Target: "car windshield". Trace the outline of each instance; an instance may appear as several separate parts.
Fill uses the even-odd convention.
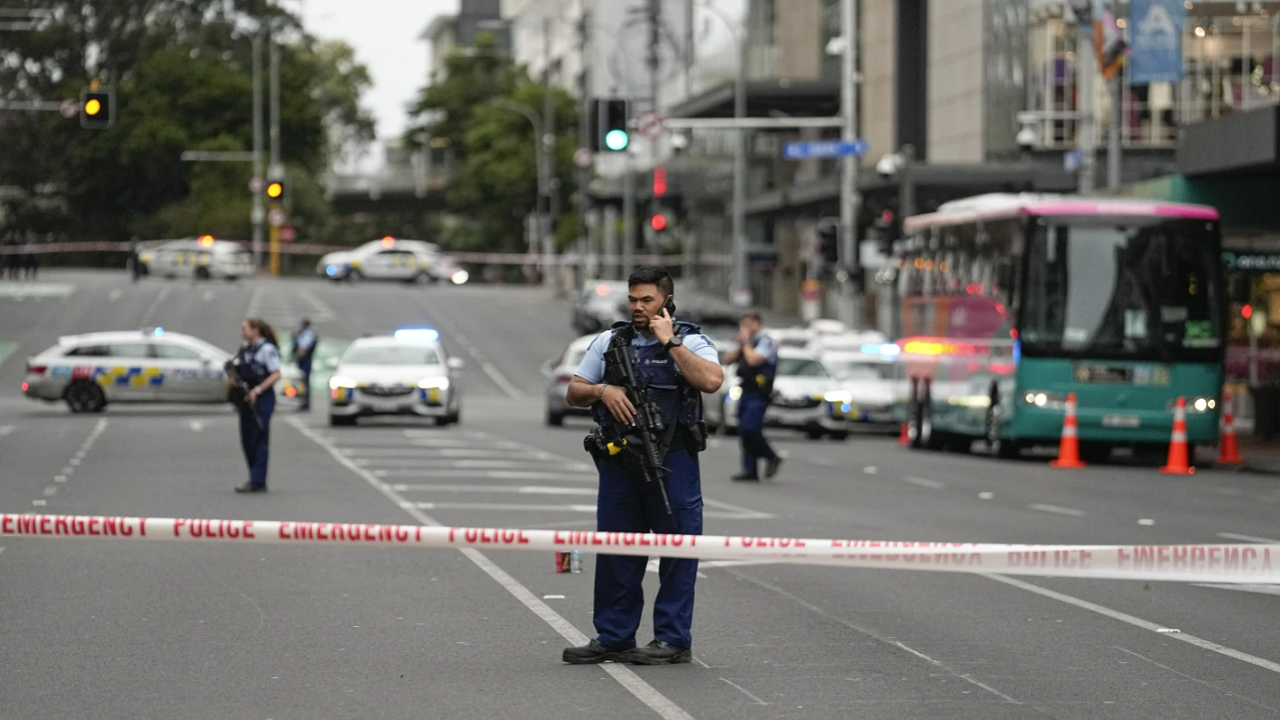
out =
[[[1176,220],[1090,222],[1074,219],[1070,221],[1054,220],[1038,226],[1029,243],[1020,332],[1024,353],[1065,354],[1163,359],[1168,360],[1211,356],[1222,344],[1222,298],[1217,269],[1218,249],[1215,232],[1202,221]]]
[[[780,358],[777,373],[780,376],[797,377],[831,377],[824,366],[816,360],[807,358]]]
[[[894,366],[889,363],[881,363],[856,360],[834,360],[825,363],[831,374],[840,379],[861,380],[875,380],[894,379]]]
[[[373,346],[353,347],[344,355],[341,362],[345,364],[368,365],[438,365],[443,364],[438,348],[431,346],[397,345]]]

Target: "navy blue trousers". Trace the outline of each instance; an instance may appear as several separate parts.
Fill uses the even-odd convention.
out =
[[[255,400],[254,404],[240,409],[239,425],[241,442],[249,472],[249,483],[256,485],[265,485],[267,476],[270,420],[276,403],[275,390],[269,390]],[[258,420],[262,423],[260,428]]]
[[[302,385],[304,392],[302,399],[301,405],[304,409],[310,406],[311,394],[311,382],[312,360],[309,356],[308,359],[298,361],[297,365],[302,375]]]
[[[685,450],[676,450],[667,457],[666,465],[672,472],[665,482],[673,516],[667,515],[657,490],[626,471],[617,463],[609,460],[597,461],[600,478],[598,501],[597,529],[602,532],[669,533],[701,535],[703,527],[703,506],[698,458]],[[648,562],[648,557],[636,556],[597,555],[594,593],[594,623],[600,643],[612,647],[634,647],[644,608],[643,582]],[[659,563],[660,587],[655,599],[653,613],[655,639],[686,648],[691,647],[691,628],[698,560],[662,558]]]
[[[741,443],[743,472],[749,475],[758,475],[758,460],[762,458],[767,460],[776,459],[776,455],[764,436],[764,415],[770,403],[768,398],[756,392],[743,392],[738,402],[738,427]]]

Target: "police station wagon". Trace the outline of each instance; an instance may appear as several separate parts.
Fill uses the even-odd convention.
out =
[[[142,331],[100,332],[59,338],[57,345],[28,360],[22,390],[26,397],[47,402],[65,401],[72,412],[100,412],[108,403],[168,402],[181,403],[222,403],[228,400],[228,383],[223,368],[230,354],[197,338],[156,328]]]

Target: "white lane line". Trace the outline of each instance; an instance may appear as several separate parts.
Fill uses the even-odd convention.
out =
[[[42,499],[40,500],[35,500],[31,503],[36,507],[40,507],[47,506],[47,501]]]
[[[460,469],[504,469],[537,468],[547,471],[560,469],[567,472],[587,473],[586,466],[577,465],[560,468],[553,467],[557,461],[530,458],[521,460],[452,460],[446,461],[429,458],[375,458],[353,457],[352,459],[356,464],[367,467],[397,467],[418,469],[439,474],[449,468]]]
[[[1007,703],[1022,705],[1023,703],[973,678],[969,675],[957,671],[940,661],[936,660],[897,641],[891,641],[894,645],[949,673],[1004,699]]]
[[[246,312],[246,317],[256,317],[260,316],[260,308],[264,294],[264,288],[260,285],[255,287],[250,299]]]
[[[572,471],[556,472],[545,472],[493,470],[459,469],[442,468],[438,469],[377,469],[370,471],[375,477],[415,478],[449,480],[456,480],[464,478],[535,481],[553,480],[578,483],[597,483],[598,477],[593,474],[583,474]],[[364,466],[367,464],[356,461],[356,464]]]
[[[56,475],[53,480],[58,483],[64,483],[67,481],[67,477],[64,475]]]
[[[575,495],[596,497],[597,490],[590,488],[576,488],[541,486],[513,486],[509,485],[487,486],[438,484],[395,484],[390,486],[395,492],[431,492],[454,493],[480,493],[530,495]]]
[[[525,398],[524,393],[507,379],[462,333],[449,330],[452,324],[436,314],[432,310],[422,298],[416,298],[419,305],[430,314],[435,315],[440,327],[444,328],[463,349],[481,368],[500,389],[513,399],[519,400]]]
[[[1140,526],[1155,526],[1155,520],[1150,518],[1141,518],[1137,521]]]
[[[214,300],[215,296],[215,292],[211,290],[207,290],[203,293],[202,298],[203,302],[208,303]]]
[[[826,458],[816,457],[806,459],[810,464],[821,467],[835,467],[836,463],[832,460]]]
[[[718,500],[703,497],[703,501],[705,506],[718,508],[733,514],[740,519],[766,519],[775,517],[775,515],[732,504]]]
[[[406,501],[409,507],[425,510],[466,510],[500,512],[559,512],[593,514],[597,512],[596,504],[537,504],[445,502],[439,503]],[[756,519],[755,515],[745,516],[740,514],[709,510],[703,512],[704,518],[717,519]]]
[[[533,454],[528,451],[520,449],[464,448],[402,448],[341,448],[342,452],[347,455],[368,458],[403,458],[428,460],[438,458],[461,458],[526,459],[546,461],[560,461],[559,457],[547,453]]]
[[[68,475],[73,474],[75,470],[73,467],[67,466],[62,469],[60,474],[64,476]]]
[[[1159,632],[1168,628],[1149,621],[1084,600],[1016,579],[998,574],[979,573],[984,577],[1083,609],[1153,632]],[[1233,649],[1183,632],[1173,633],[1163,632],[1162,637],[1178,640],[1280,674],[1280,663],[1275,662]]]
[[[984,500],[989,500],[994,498],[994,492],[985,491],[979,493],[978,498]]]
[[[55,486],[47,486],[43,492],[44,496],[49,497],[56,495],[59,489]]]
[[[1274,708],[1255,701],[1236,693],[1230,692],[1221,687],[1179,671],[1135,652],[1119,646],[1112,646],[1116,649],[1174,674],[1210,688],[1226,696],[1233,696],[1274,713],[1280,711]]]
[[[867,466],[863,468],[863,474],[873,475],[877,474],[880,469],[876,466]]]
[[[472,548],[461,548],[460,552],[502,586],[514,597],[547,623],[572,645],[583,645],[589,638],[509,574],[494,563],[483,553]],[[694,720],[690,715],[625,665],[605,664],[600,666],[626,689],[665,720]],[[406,506],[406,500],[379,481],[371,474],[341,455],[334,446],[321,438],[294,417],[286,421],[319,446],[327,450],[334,459],[399,506],[422,524],[428,526],[441,526],[439,522],[410,505]]]
[[[14,429],[14,425],[2,425],[0,428],[0,436],[4,436],[8,435],[12,433]]]
[[[1262,537],[1233,533],[1221,532],[1216,535],[1221,538],[1248,542],[1268,544],[1280,544],[1280,540],[1271,539]]]
[[[1218,584],[1192,583],[1198,587],[1228,590],[1261,594],[1280,596],[1280,585],[1240,584]]]
[[[762,700],[739,685],[723,677],[718,678],[738,690],[759,705],[764,706],[770,705],[769,703]]]
[[[1052,505],[1036,503],[1028,506],[1028,509],[1049,513],[1075,517],[1081,517],[1085,515],[1085,512],[1077,509],[1063,507]]]
[[[188,423],[189,428],[194,432],[202,432],[204,428],[204,422],[196,420],[193,420]]]
[[[123,295],[123,290],[119,288],[115,288],[109,293],[108,297],[109,301],[113,302],[119,300]]]
[[[932,489],[942,489],[947,485],[943,482],[919,477],[907,476],[903,478],[905,483]]]
[[[141,327],[148,327],[151,321],[170,293],[172,289],[171,285],[165,284],[161,289],[143,316],[139,324]]]
[[[16,352],[19,345],[15,343],[11,345],[0,347],[0,365],[3,365],[6,359]]]

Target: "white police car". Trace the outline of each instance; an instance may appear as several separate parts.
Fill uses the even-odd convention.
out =
[[[317,274],[334,281],[381,280],[416,282],[423,280],[435,281],[441,279],[434,273],[439,262],[439,247],[435,244],[417,240],[398,239],[388,236],[379,240],[371,241],[351,250],[325,254],[317,264]]]
[[[156,328],[152,330],[92,333],[59,338],[58,344],[29,359],[21,388],[26,397],[49,402],[65,401],[73,412],[100,412],[110,403],[163,402],[186,403],[227,403],[229,386],[223,368],[230,354],[197,338]]]
[[[329,419],[331,425],[354,425],[359,417],[386,414],[431,417],[440,425],[456,423],[460,420],[460,393],[456,377],[464,364],[461,359],[447,357],[436,330],[425,328],[397,330],[393,335],[361,338],[350,345],[341,358],[330,381],[330,400]]]
[[[845,400],[839,383],[815,356],[805,351],[782,346],[778,352],[778,367],[774,382],[772,401],[764,416],[765,426],[787,428],[802,431],[813,440],[827,435],[836,440],[846,439],[849,433],[848,420],[833,413],[833,403],[841,403]],[[734,365],[726,370],[728,390],[723,402],[723,419],[727,433],[737,434],[737,406],[743,392]]]
[[[139,261],[146,274],[158,275],[166,278],[187,277],[198,279],[224,278],[228,280],[235,280],[253,275],[255,271],[253,255],[238,242],[215,239],[208,234],[197,239],[187,239],[168,242],[156,248],[139,252]]]

